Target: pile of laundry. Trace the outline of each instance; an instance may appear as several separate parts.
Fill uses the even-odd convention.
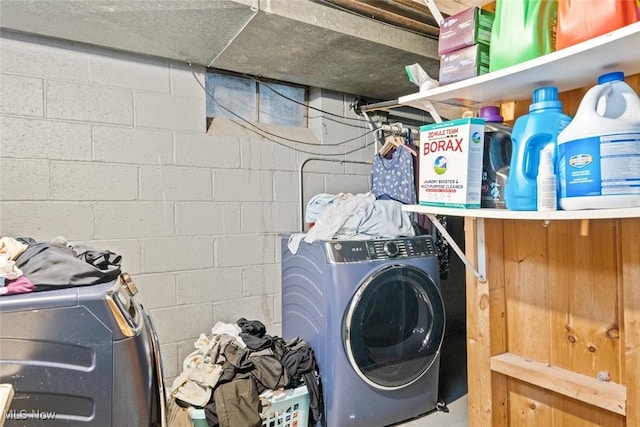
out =
[[[213,327],[210,335],[201,334],[194,344],[195,350],[184,359],[182,373],[173,381],[169,402],[169,427],[193,426],[189,416],[189,408],[203,408],[209,427],[258,427],[262,425],[262,410],[268,403],[259,398],[265,391],[292,388],[306,384],[310,400],[310,426],[321,420],[323,404],[318,377],[318,369],[313,350],[299,337],[286,341],[279,337],[266,334],[266,328],[260,321],[241,318],[234,324],[217,322]]]
[[[305,222],[313,225],[307,233],[297,233],[290,236],[288,243],[288,247],[292,254],[297,253],[301,241],[312,243],[317,240],[348,239],[391,238],[400,237],[412,237],[416,235],[415,226],[408,213],[402,210],[402,203],[392,199],[377,199],[373,193],[351,194],[340,193],[336,195],[322,193],[313,197],[307,204],[305,215]]]
[[[109,251],[98,249],[85,245],[72,245],[61,237],[56,238],[51,241],[38,242],[28,237],[23,238],[1,237],[0,242],[0,296],[20,294],[68,287],[94,285],[115,280],[121,273],[120,266],[121,256]]]

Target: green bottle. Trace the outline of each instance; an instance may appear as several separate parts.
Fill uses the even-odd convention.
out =
[[[555,27],[558,7],[557,0],[497,0],[494,24],[492,29],[490,47],[490,59],[489,70],[494,71],[532,59],[552,52],[555,48]]]

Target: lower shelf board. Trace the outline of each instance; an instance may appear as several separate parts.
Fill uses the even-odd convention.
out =
[[[543,362],[531,360],[509,352],[491,357],[491,370],[545,389],[624,416],[626,415],[626,387],[616,383],[601,381],[595,378],[557,367],[552,366]]]

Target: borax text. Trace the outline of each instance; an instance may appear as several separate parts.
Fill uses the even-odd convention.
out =
[[[445,151],[456,151],[461,152],[463,151],[462,146],[463,138],[450,138],[448,139],[443,139],[426,142],[424,143],[423,154],[426,155],[432,152]]]

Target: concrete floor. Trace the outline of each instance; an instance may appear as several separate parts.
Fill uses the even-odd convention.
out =
[[[442,411],[436,411],[419,418],[399,424],[393,426],[398,427],[468,427],[467,388],[466,351],[465,338],[463,334],[445,336],[442,348],[439,390],[441,397],[447,405],[448,412]]]

